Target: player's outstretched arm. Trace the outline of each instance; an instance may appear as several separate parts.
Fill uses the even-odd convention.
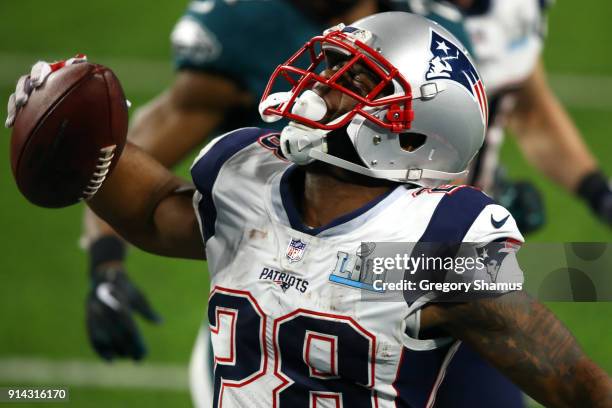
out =
[[[472,347],[532,397],[547,407],[612,407],[612,379],[585,355],[570,332],[546,307],[523,292],[513,292],[499,297],[480,300],[467,303],[450,303],[433,305],[424,309],[422,318],[437,322],[446,330]]]
[[[596,161],[583,140],[580,132],[548,84],[543,64],[540,60],[533,73],[520,89],[515,109],[510,116],[509,125],[516,137],[522,150],[529,161],[550,179],[564,187],[568,192],[575,193],[585,200],[602,221],[612,226],[612,191],[609,186],[607,178],[598,170]]]
[[[173,174],[158,162],[133,144],[128,143],[114,171],[94,197],[88,201],[90,208],[130,242],[148,252],[166,256],[199,259],[205,258],[205,252],[199,231],[198,222],[192,206],[193,187]]]
[[[509,126],[529,161],[547,176],[571,192],[575,191],[582,177],[595,170],[597,165],[595,160],[585,144],[580,133],[567,112],[561,104],[548,84],[543,63],[539,61],[531,76],[526,80],[518,93],[517,103],[509,119]]]
[[[226,78],[201,72],[185,71],[177,72],[174,83],[165,91],[137,110],[131,119],[131,124],[128,134],[128,140],[146,152],[167,168],[172,168],[182,160],[206,139],[222,121],[228,109],[238,106],[245,106],[252,102],[252,97],[239,89],[238,85]],[[99,239],[115,235],[114,229],[86,210],[84,222],[83,246],[88,247]]]
[[[145,249],[165,255],[202,258],[204,253],[197,233],[192,233],[195,226],[189,197],[192,187],[181,188],[185,183],[173,177],[155,160],[131,146],[127,146],[125,154],[121,161],[119,175],[109,175],[106,181],[112,184],[92,200],[91,204],[106,216],[111,217],[116,227]],[[124,244],[107,224],[97,221],[110,232],[89,244],[91,284],[86,304],[87,334],[94,349],[103,359],[111,360],[117,357],[129,357],[140,361],[146,354],[146,348],[133,316],[134,311],[140,314],[147,320],[158,323],[162,320],[151,306],[144,295],[131,281],[125,272],[122,264],[125,254]],[[73,65],[87,63],[87,56],[80,54],[67,60],[51,63],[40,61],[33,66],[29,75],[22,76],[17,82],[15,92],[9,97],[6,127],[12,127],[34,91],[43,85],[52,73]],[[84,126],[80,129],[81,136],[88,136]]]
[[[206,73],[180,70],[170,88],[137,110],[133,116],[127,138],[165,167],[172,168],[208,137],[224,118],[228,109],[235,106],[252,102],[251,98],[242,91],[237,84],[226,78]],[[146,297],[129,277],[124,264],[126,253],[125,243],[110,226],[88,209],[85,212],[85,221],[82,245],[88,249],[89,261],[89,273],[92,280],[86,308],[88,335],[95,350],[104,358],[108,359],[122,354],[128,344],[134,358],[139,359],[143,357],[146,349],[136,324],[133,320],[132,311],[139,312],[147,320],[159,322],[159,317],[152,309]],[[116,296],[123,306],[118,313],[107,305],[98,295],[98,287],[103,284],[110,284],[124,296]]]

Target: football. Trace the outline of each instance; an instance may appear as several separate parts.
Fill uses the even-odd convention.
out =
[[[11,135],[11,164],[13,176],[20,191],[34,205],[51,208],[64,207],[93,196],[113,169],[125,145],[128,123],[127,103],[120,83],[112,71],[101,65],[84,62],[65,67],[50,74],[43,85],[33,91],[27,103],[18,113]]]

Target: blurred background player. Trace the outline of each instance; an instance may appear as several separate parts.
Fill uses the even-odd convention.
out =
[[[586,146],[579,131],[549,85],[541,56],[546,30],[545,10],[551,2],[546,0],[456,0],[444,1],[410,0],[412,8],[421,14],[435,11],[456,22],[462,21],[471,41],[474,55],[486,86],[489,100],[489,128],[485,144],[474,162],[467,182],[480,188],[490,194],[511,211],[523,233],[535,231],[544,224],[544,208],[539,194],[529,181],[513,182],[507,179],[499,162],[499,153],[506,129],[514,136],[527,161],[554,182],[583,200],[603,223],[612,226],[612,193],[608,179],[598,168],[597,162]],[[461,9],[461,16],[452,5]]]
[[[540,228],[544,222],[544,206],[539,193],[529,181],[510,181],[498,161],[505,130],[515,137],[522,152],[528,162],[561,187],[585,201],[602,223],[612,227],[612,193],[608,179],[598,168],[597,162],[586,146],[579,131],[549,85],[541,56],[546,30],[545,12],[549,2],[545,0],[458,0],[444,1],[410,0],[411,8],[422,14],[436,12],[455,22],[462,22],[469,36],[474,55],[485,85],[489,101],[489,126],[483,147],[473,162],[467,183],[477,186],[490,194],[512,213],[522,233],[530,233]],[[460,389],[461,385],[469,386],[471,379],[481,377],[483,368],[476,363],[466,364],[457,359],[448,369],[450,381],[443,384],[437,404],[442,407],[469,404],[469,394],[449,390],[444,394],[444,386]],[[516,396],[502,380],[497,380],[488,391],[495,392],[495,388],[509,397]],[[495,401],[493,395],[485,396],[482,401]],[[520,406],[519,401],[505,402],[511,406]]]

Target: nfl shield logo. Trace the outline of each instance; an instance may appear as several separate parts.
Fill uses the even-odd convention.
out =
[[[291,263],[300,261],[304,254],[307,244],[300,239],[291,239],[287,249],[286,256]]]

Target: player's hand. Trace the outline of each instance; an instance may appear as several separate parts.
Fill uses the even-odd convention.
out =
[[[578,186],[576,193],[585,200],[596,216],[604,223],[612,228],[612,180],[608,179],[604,173],[600,171],[595,171],[584,176]]]
[[[522,234],[528,234],[538,230],[543,227],[546,219],[545,209],[542,196],[535,185],[528,181],[513,181],[508,178],[503,168],[499,168],[496,173],[495,178],[495,184],[493,190],[493,196],[496,201],[510,212],[514,218],[518,227]]]
[[[56,71],[65,66],[87,61],[87,56],[83,54],[77,54],[75,57],[65,60],[49,63],[44,61],[40,61],[34,64],[29,75],[21,76],[17,82],[16,88],[14,93],[10,95],[7,108],[7,118],[5,122],[5,127],[9,128],[13,126],[17,114],[20,108],[26,104],[29,97],[33,90],[41,86],[52,72]]]
[[[152,309],[147,299],[137,287],[131,282],[119,262],[110,262],[101,265],[92,272],[92,287],[87,298],[86,317],[89,340],[97,353],[103,358],[107,360],[124,357],[140,360],[146,356],[146,349],[143,339],[134,319],[134,314],[138,313],[147,320],[154,323],[160,323],[162,318]]]

